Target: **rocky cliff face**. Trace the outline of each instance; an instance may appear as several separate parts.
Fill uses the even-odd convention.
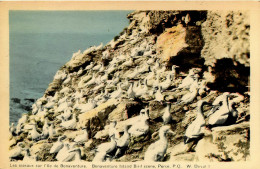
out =
[[[129,26],[105,46],[94,46],[82,52],[75,53],[70,61],[63,66],[57,73],[42,98],[38,99],[33,107],[33,111],[23,117],[24,121],[16,126],[16,130],[10,138],[10,147],[11,151],[17,148],[19,142],[24,143],[23,147],[28,148],[31,154],[35,154],[40,161],[57,161],[57,153],[49,153],[59,136],[67,136],[62,142],[68,144],[71,148],[81,148],[81,160],[92,161],[97,154],[94,150],[102,143],[110,141],[109,134],[111,130],[109,126],[112,121],[116,121],[116,130],[123,136],[125,126],[129,124],[135,125],[141,119],[140,111],[148,111],[149,119],[143,124],[149,128],[140,136],[131,136],[126,152],[115,158],[105,157],[114,161],[139,161],[143,160],[148,147],[159,139],[158,131],[167,122],[170,127],[175,133],[167,137],[168,147],[162,161],[245,161],[250,157],[249,148],[250,143],[249,82],[250,69],[249,58],[250,54],[249,47],[249,34],[250,26],[248,13],[243,11],[229,11],[224,13],[215,11],[137,11],[128,15]],[[196,120],[199,100],[204,100],[211,103],[224,92],[230,92],[229,101],[236,103],[229,106],[229,111],[237,112],[238,116],[233,122],[211,128],[208,115],[212,108],[207,106],[202,110],[206,125],[210,128],[201,127],[200,136],[194,143],[195,147],[186,152],[192,145],[183,143],[186,129]],[[82,134],[83,130],[87,130],[88,140],[80,142],[74,145],[76,137]],[[170,105],[169,111],[171,120],[163,123],[163,118],[167,105]],[[190,77],[193,81],[193,85],[181,87],[186,77]],[[49,129],[45,138],[34,133],[44,133],[44,126]],[[19,157],[12,158],[22,160],[26,153],[22,153]],[[33,124],[37,130],[32,129]],[[50,130],[55,132],[50,135]],[[223,106],[225,101],[219,105]]]

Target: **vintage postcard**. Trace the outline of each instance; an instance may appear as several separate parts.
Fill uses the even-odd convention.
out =
[[[0,77],[1,107],[1,142],[0,169],[83,168],[133,169],[218,168],[247,168],[254,169],[258,167],[259,149],[259,82],[259,24],[260,8],[259,3],[251,1],[246,2],[152,1],[129,2],[121,1],[53,1],[34,2],[18,1],[16,2],[0,2],[0,39],[1,73]]]

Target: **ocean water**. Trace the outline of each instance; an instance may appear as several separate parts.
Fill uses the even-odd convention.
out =
[[[22,113],[27,113],[34,101],[36,99],[42,96],[58,69],[71,59],[73,53],[79,50],[83,51],[89,47],[94,45],[105,44],[122,31],[124,27],[128,26],[128,21],[125,16],[132,11],[45,11],[11,11],[9,15],[9,21],[10,33],[9,37],[10,45],[10,107],[10,123],[16,123]]]

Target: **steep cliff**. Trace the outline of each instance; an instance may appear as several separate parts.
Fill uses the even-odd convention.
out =
[[[140,136],[131,136],[126,152],[115,158],[113,154],[105,157],[114,161],[140,161],[144,159],[145,153],[149,146],[159,138],[158,133],[164,122],[162,117],[166,110],[167,105],[170,105],[170,119],[169,125],[175,133],[168,137],[168,148],[162,161],[244,161],[250,157],[249,150],[250,141],[249,84],[250,67],[249,60],[250,53],[249,46],[249,32],[250,28],[248,13],[243,11],[136,11],[127,16],[130,22],[128,27],[106,45],[94,46],[84,51],[73,54],[72,59],[59,70],[43,96],[34,105],[32,111],[21,125],[22,129],[10,137],[10,149],[16,148],[19,142],[23,142],[25,147],[41,161],[56,161],[58,155],[49,151],[56,142],[59,136],[67,136],[62,142],[69,144],[72,148],[81,148],[81,160],[92,161],[97,154],[95,150],[101,143],[110,141],[109,134],[111,121],[116,121],[116,130],[122,135],[127,124],[134,126],[139,122],[138,118],[145,118],[139,113],[147,110],[149,119],[143,125],[149,129]],[[213,108],[205,107],[203,111],[205,123],[208,128],[202,127],[201,137],[195,143],[196,147],[191,152],[187,152],[188,147],[192,145],[183,143],[186,130],[196,118],[198,109],[197,105],[201,99],[211,103],[224,92],[229,92],[229,103],[234,102],[227,110],[239,113],[233,123],[227,123],[223,126],[208,127],[210,116],[206,117]],[[38,137],[34,141],[30,123],[34,125],[39,133],[43,132],[45,122],[50,129],[52,123],[56,132],[52,135]],[[88,141],[72,145],[76,136],[82,134],[84,129],[88,132]],[[191,76],[194,81],[192,85],[181,88],[185,78]],[[72,126],[66,126],[65,122],[71,122]],[[70,117],[64,121],[66,112]],[[223,106],[226,101],[222,101],[219,106]],[[15,159],[24,159],[22,155]]]

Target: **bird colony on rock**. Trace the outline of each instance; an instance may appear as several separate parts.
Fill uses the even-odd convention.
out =
[[[138,38],[139,34],[133,34],[124,42],[123,46],[131,45],[138,43],[131,51],[125,52],[119,51],[117,55],[110,51],[116,41],[112,41],[105,47],[101,45],[97,47],[91,47],[82,53],[79,51],[73,54],[72,61],[78,59],[83,56],[98,51],[102,51],[102,57],[97,61],[93,61],[81,68],[76,72],[69,72],[65,70],[59,70],[53,80],[58,80],[62,82],[60,87],[53,96],[45,95],[37,100],[33,105],[31,114],[24,114],[19,120],[16,126],[13,123],[10,127],[10,160],[36,161],[45,159],[38,157],[40,152],[31,147],[34,143],[39,142],[46,144],[45,152],[48,160],[66,162],[87,160],[89,154],[93,154],[91,161],[102,162],[113,161],[127,154],[130,147],[136,143],[135,139],[139,137],[139,143],[148,136],[159,134],[159,140],[153,140],[151,144],[143,148],[145,152],[144,157],[140,160],[151,161],[165,161],[167,149],[171,145],[171,141],[178,131],[172,131],[175,121],[173,120],[175,113],[170,107],[180,106],[189,109],[190,104],[197,102],[197,112],[196,119],[189,124],[183,134],[183,142],[189,146],[185,151],[194,151],[194,147],[203,136],[204,131],[219,126],[235,124],[239,114],[234,105],[239,103],[243,99],[235,99],[243,96],[238,94],[226,92],[220,95],[212,102],[207,97],[210,91],[201,75],[201,68],[191,68],[188,74],[182,79],[180,74],[177,74],[176,70],[179,66],[174,65],[170,68],[160,62],[160,59],[156,57],[156,51],[154,48],[154,44],[149,38],[140,40]],[[112,99],[118,102],[123,100],[140,102],[142,106],[139,115],[135,115],[126,120],[122,120],[111,121],[108,127],[107,138],[105,143],[101,138],[94,137],[91,128],[79,126],[79,115],[87,113]],[[151,101],[157,104],[163,106],[161,118],[163,122],[157,121],[159,128],[151,133],[151,127],[150,122],[155,119],[150,118],[153,112],[150,106]],[[212,105],[208,115],[204,113],[204,105]],[[123,126],[123,131],[118,131],[117,125],[127,121]],[[70,138],[68,133],[75,133]],[[86,148],[92,145],[91,151]],[[167,139],[167,133],[172,135]],[[178,97],[170,95],[179,95]]]

